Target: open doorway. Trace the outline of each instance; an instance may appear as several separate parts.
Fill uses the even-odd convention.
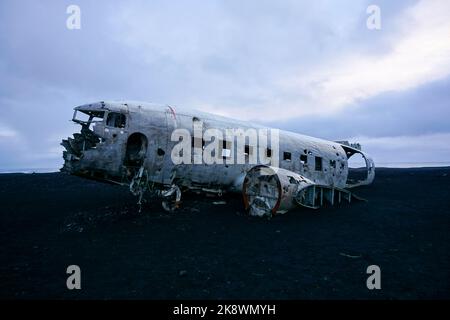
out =
[[[129,136],[127,141],[125,158],[124,161],[124,165],[128,167],[141,167],[143,164],[146,156],[148,143],[146,136],[141,133],[134,133]]]

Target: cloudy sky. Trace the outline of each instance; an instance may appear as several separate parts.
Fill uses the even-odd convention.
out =
[[[78,129],[70,122],[73,106],[100,100],[140,100],[193,108],[269,125],[327,139],[359,141],[377,163],[398,162],[450,162],[450,1],[386,1],[322,1],[276,0],[168,1],[69,1],[1,0],[0,9],[0,171],[27,168],[59,168],[62,163],[60,140]],[[70,30],[66,27],[67,7],[73,3],[81,8],[81,30]],[[365,10],[374,3],[381,9],[381,30],[369,30],[366,25],[369,15]]]

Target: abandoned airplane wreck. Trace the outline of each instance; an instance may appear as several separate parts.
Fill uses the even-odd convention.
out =
[[[221,194],[230,192],[242,194],[244,205],[249,214],[257,216],[270,216],[283,213],[296,206],[316,209],[327,204],[331,205],[343,201],[350,201],[357,197],[349,190],[353,187],[370,184],[375,178],[375,168],[373,160],[361,150],[359,144],[351,144],[347,142],[329,141],[285,131],[266,128],[249,122],[240,121],[198,111],[175,109],[171,106],[137,102],[102,102],[76,106],[72,120],[81,126],[81,131],[62,141],[64,148],[63,157],[65,161],[61,171],[86,178],[128,186],[131,192],[138,197],[139,205],[144,198],[161,199],[164,209],[171,211],[180,206],[182,193],[188,191]],[[365,163],[364,175],[355,180],[349,176],[348,158],[360,153]]]

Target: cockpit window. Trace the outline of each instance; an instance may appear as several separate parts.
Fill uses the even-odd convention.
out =
[[[108,113],[106,125],[112,127],[121,128],[125,128],[126,120],[126,116],[123,114],[115,112],[112,112]]]
[[[86,125],[89,127],[103,121],[104,113],[103,111],[97,111],[79,110],[75,110],[74,113],[73,117],[73,121],[82,125]]]

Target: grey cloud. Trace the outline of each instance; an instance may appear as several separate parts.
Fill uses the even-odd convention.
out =
[[[345,109],[344,111],[326,116],[308,116],[283,122],[276,122],[268,124],[293,131],[309,133],[313,135],[329,139],[339,139],[357,136],[386,137],[395,136],[410,136],[450,132],[450,126],[448,120],[450,116],[450,77],[446,79],[428,84],[412,90],[386,93],[368,100],[362,101]]]

